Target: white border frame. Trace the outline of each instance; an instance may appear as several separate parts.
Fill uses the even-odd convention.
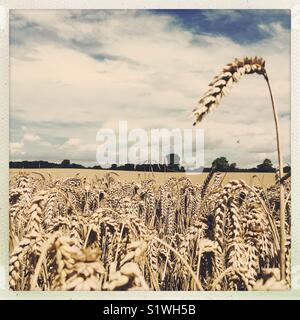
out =
[[[0,0],[0,299],[81,299],[118,300],[129,299],[133,300],[156,299],[178,299],[182,300],[199,299],[300,299],[300,208],[299,204],[300,186],[300,170],[298,166],[300,158],[300,47],[300,0],[289,1],[275,0],[271,2],[267,0],[246,1],[240,0],[234,0],[222,2],[215,0],[204,0],[200,1],[190,0],[147,0],[116,0],[112,1],[108,0],[92,0],[88,1],[80,0],[42,0],[38,1],[32,0]],[[291,118],[291,161],[293,169],[292,180],[292,289],[287,291],[275,291],[261,292],[257,291],[243,292],[218,292],[180,291],[172,292],[168,291],[152,292],[93,292],[31,291],[17,292],[8,290],[8,265],[9,261],[8,252],[8,213],[9,155],[9,9],[154,9],[156,8],[170,9],[290,9],[292,21],[291,36],[291,79],[292,83]]]

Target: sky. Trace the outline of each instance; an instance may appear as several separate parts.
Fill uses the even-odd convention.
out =
[[[10,157],[12,161],[25,160],[45,160],[59,162],[65,159],[86,165],[96,165],[97,131],[102,128],[117,128],[119,120],[127,120],[130,128],[142,128],[148,130],[152,128],[192,128],[192,110],[214,76],[220,72],[223,66],[237,58],[248,56],[262,56],[266,61],[266,67],[270,80],[279,114],[284,163],[290,164],[290,12],[286,10],[12,10],[10,18]],[[204,129],[205,153],[205,166],[209,166],[216,157],[223,156],[240,167],[253,167],[267,158],[277,164],[275,130],[270,98],[264,78],[258,75],[246,75],[233,87],[231,92],[212,113],[207,116],[198,127]]]

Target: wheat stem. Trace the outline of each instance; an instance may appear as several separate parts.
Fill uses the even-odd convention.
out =
[[[167,243],[166,242],[162,240],[157,237],[154,237],[155,240],[163,245],[171,251],[178,257],[188,270],[190,273],[192,277],[195,282],[195,283],[199,290],[203,291],[202,285],[201,284],[199,280],[189,264],[188,263],[180,254],[180,253]]]
[[[280,182],[280,263],[281,279],[285,280],[286,275],[285,252],[286,243],[285,224],[284,188],[282,179],[283,177],[283,165],[280,138],[280,132],[278,116],[272,91],[265,67],[265,60],[256,57],[252,58],[247,57],[242,59],[236,59],[231,63],[224,67],[221,73],[217,76],[214,79],[209,85],[209,89],[198,102],[197,107],[192,111],[195,118],[194,125],[202,120],[213,108],[217,106],[222,98],[227,95],[232,86],[232,84],[238,82],[241,76],[254,73],[263,75],[267,83],[271,100],[276,132],[277,152],[279,168]]]
[[[285,222],[285,216],[284,193],[284,187],[282,179],[283,177],[283,165],[281,149],[280,133],[280,129],[277,110],[276,109],[275,103],[271,87],[266,71],[265,70],[264,77],[267,83],[272,105],[273,112],[276,131],[277,152],[279,168],[280,182],[280,266],[281,280],[285,280],[286,276],[286,266],[285,259],[286,261],[285,252],[286,245]]]

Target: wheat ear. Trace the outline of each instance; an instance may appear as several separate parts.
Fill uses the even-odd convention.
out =
[[[193,125],[195,125],[202,120],[204,116],[214,109],[219,103],[222,97],[228,94],[234,82],[238,82],[241,77],[246,74],[251,74],[255,73],[260,74],[265,74],[265,60],[257,57],[251,58],[246,57],[241,59],[236,59],[231,63],[227,64],[223,69],[218,75],[214,77],[213,81],[209,85],[209,90],[202,96],[198,102],[198,104],[193,111],[193,114],[195,118],[195,121]]]

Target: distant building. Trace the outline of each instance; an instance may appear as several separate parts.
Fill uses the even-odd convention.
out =
[[[167,165],[171,166],[175,165],[179,165],[180,161],[180,157],[176,154],[172,153],[166,156],[167,164]]]

